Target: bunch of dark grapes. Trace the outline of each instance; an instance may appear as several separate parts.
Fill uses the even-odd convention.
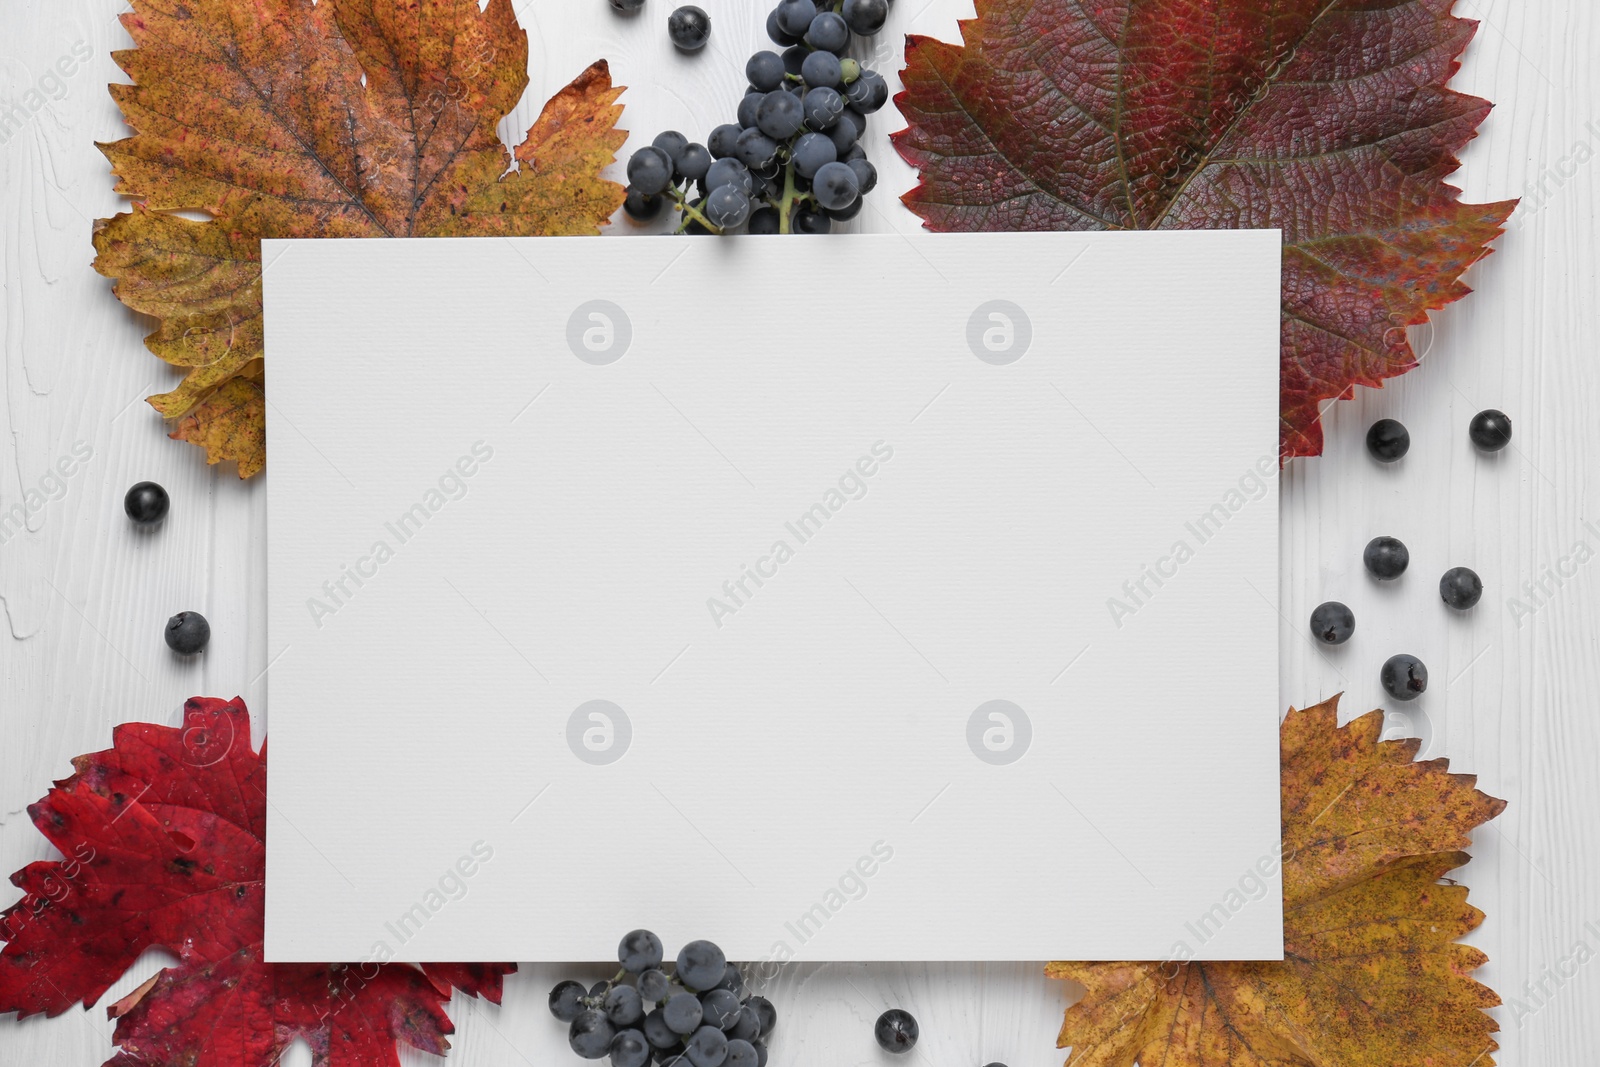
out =
[[[768,1056],[765,1039],[776,1023],[776,1010],[764,997],[745,995],[743,976],[716,944],[702,939],[688,943],[678,954],[672,973],[663,968],[663,942],[649,930],[634,930],[622,939],[617,953],[623,969],[613,978],[588,988],[571,980],[558,983],[548,997],[551,1013],[569,1025],[569,1044],[578,1055],[589,1060],[609,1056],[612,1067],[645,1067],[653,1060],[661,1067],[766,1067]]]
[[[640,222],[656,217],[670,200],[683,217],[679,233],[724,233],[742,227],[755,234],[826,233],[834,221],[854,218],[878,177],[860,142],[869,115],[883,107],[890,94],[885,78],[844,55],[855,36],[870,36],[883,28],[891,0],[781,0],[767,18],[767,34],[783,51],[760,51],[745,65],[749,86],[737,112],[737,122],[716,127],[703,146],[674,131],[665,132],[630,157],[625,210]]]

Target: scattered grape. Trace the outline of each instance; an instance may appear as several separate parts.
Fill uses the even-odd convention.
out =
[[[1445,604],[1456,610],[1466,610],[1475,606],[1481,598],[1483,591],[1482,581],[1474,571],[1465,567],[1457,567],[1446,571],[1440,580],[1439,589],[1441,597]]]
[[[1380,672],[1380,681],[1385,691],[1399,701],[1409,701],[1416,698],[1426,690],[1428,679],[1427,669],[1420,659],[1410,654],[1400,654],[1391,657],[1385,662]]]
[[[1378,581],[1391,581],[1399,578],[1407,569],[1409,562],[1409,552],[1405,544],[1396,538],[1388,536],[1380,536],[1369,542],[1363,553],[1363,560],[1366,570]]]
[[[609,0],[611,7],[617,11],[630,14],[639,11],[644,6],[645,0]]]
[[[1320,605],[1312,612],[1310,624],[1313,635],[1321,642],[1331,645],[1343,644],[1352,636],[1355,625],[1354,613],[1345,605],[1331,600]]]
[[[164,634],[165,641],[170,649],[182,655],[192,655],[201,652],[206,646],[211,635],[209,623],[201,613],[190,611],[182,611],[170,618],[167,623]]]
[[[1369,453],[1373,458],[1385,463],[1393,463],[1405,456],[1409,449],[1410,443],[1409,433],[1405,426],[1396,420],[1390,419],[1381,419],[1372,424],[1366,436],[1366,446]]]
[[[158,484],[150,481],[142,481],[132,486],[126,493],[124,501],[124,510],[129,519],[139,525],[152,525],[160,522],[168,514],[170,499],[165,489]]]
[[[878,1044],[887,1051],[898,1054],[909,1051],[917,1042],[919,1030],[916,1020],[909,1012],[896,1008],[884,1012],[876,1021],[874,1033]]]
[[[1512,426],[1510,418],[1499,410],[1487,409],[1474,416],[1469,426],[1469,436],[1475,447],[1486,452],[1498,452],[1510,443],[1512,436]]]
[[[672,12],[668,19],[668,33],[673,45],[684,52],[693,52],[702,49],[708,42],[711,32],[711,23],[708,15],[702,8],[691,5],[685,5]]]

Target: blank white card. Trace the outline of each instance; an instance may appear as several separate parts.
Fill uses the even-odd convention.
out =
[[[740,960],[1270,959],[1282,957],[1277,726],[1277,478],[1280,237],[1275,231],[799,237],[264,241],[268,374],[270,761],[266,950],[270,961],[608,960],[625,930],[648,926],[674,947],[706,936]]]

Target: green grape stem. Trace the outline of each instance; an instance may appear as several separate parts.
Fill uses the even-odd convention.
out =
[[[675,186],[668,186],[676,203],[676,207],[686,217],[676,231],[677,235],[686,233],[687,227],[691,221],[699,223],[716,235],[722,235],[722,229],[713,223],[689,201],[684,191]]]

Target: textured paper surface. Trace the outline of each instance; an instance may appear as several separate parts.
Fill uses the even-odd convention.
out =
[[[652,927],[672,947],[705,936],[746,960],[1279,958],[1277,604],[1278,234],[1261,232],[266,242],[271,766],[266,947],[271,960],[609,959],[626,929]]]

